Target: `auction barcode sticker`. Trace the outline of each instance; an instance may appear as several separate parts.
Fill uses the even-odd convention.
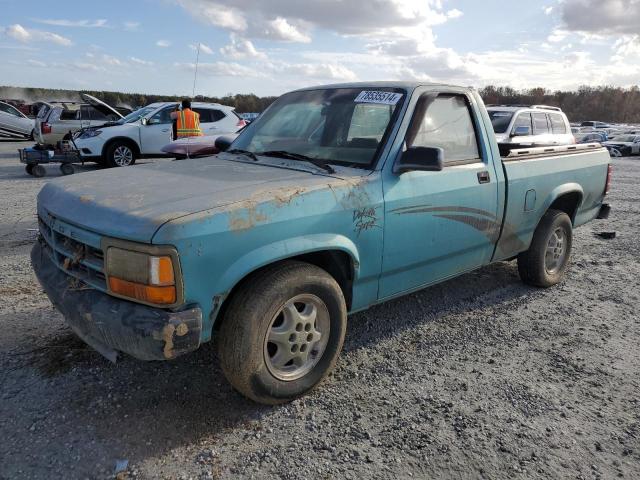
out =
[[[354,100],[354,102],[359,103],[371,103],[391,105],[395,105],[402,98],[403,94],[399,93],[392,92],[378,91],[362,91]]]

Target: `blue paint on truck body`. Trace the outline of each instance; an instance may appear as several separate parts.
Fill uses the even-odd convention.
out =
[[[174,246],[179,255],[183,302],[171,311],[199,308],[203,312],[200,343],[210,340],[221,308],[239,282],[262,267],[289,258],[331,251],[345,272],[349,310],[353,312],[528,250],[535,228],[546,210],[563,195],[574,195],[578,198],[572,221],[576,227],[596,217],[603,202],[609,156],[604,149],[555,155],[501,159],[490,122],[480,96],[472,89],[440,85],[394,83],[345,85],[370,90],[384,86],[403,90],[405,99],[372,170],[337,165],[332,173],[291,160],[263,158],[256,162],[241,154],[223,153],[213,157],[125,168],[73,176],[47,183],[38,196],[38,215],[43,219],[52,219],[75,230],[78,242],[89,241],[96,250],[103,236],[145,244]],[[393,167],[403,151],[404,139],[418,98],[434,93],[464,96],[470,107],[479,148],[478,160],[445,166],[443,171],[394,173]],[[535,208],[525,209],[525,200],[529,191],[535,190]],[[107,286],[94,282],[91,286],[108,294]],[[489,183],[479,183],[479,174],[489,174]],[[69,270],[68,274],[82,280],[81,274]],[[248,129],[262,122],[263,114]]]

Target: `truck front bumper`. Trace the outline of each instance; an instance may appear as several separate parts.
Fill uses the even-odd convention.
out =
[[[142,305],[113,297],[101,291],[92,288],[67,274],[57,267],[39,241],[34,246],[31,253],[31,260],[36,276],[54,306],[61,312],[72,329],[80,338],[111,361],[115,362],[118,352],[123,352],[142,360],[168,360],[199,348],[202,328],[202,313],[200,308],[192,308],[175,312]]]

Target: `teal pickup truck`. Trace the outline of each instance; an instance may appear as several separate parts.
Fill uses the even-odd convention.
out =
[[[545,288],[562,281],[571,255],[573,229],[610,211],[605,201],[610,177],[610,156],[599,144],[513,150],[501,158],[484,104],[475,90],[446,85],[386,82],[345,84],[302,89],[283,95],[233,141],[220,138],[217,156],[89,173],[55,180],[45,185],[38,197],[39,238],[32,251],[32,264],[41,285],[79,337],[114,362],[120,351],[143,360],[172,359],[193,350],[215,337],[224,374],[236,389],[257,402],[273,404],[292,400],[316,386],[334,367],[342,347],[348,314],[499,261],[517,260],[523,282]]]

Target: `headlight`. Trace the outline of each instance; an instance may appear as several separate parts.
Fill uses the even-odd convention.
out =
[[[103,132],[100,130],[86,130],[80,133],[79,137],[80,139],[91,138],[99,135]]]
[[[177,256],[174,250],[166,253],[158,251],[158,247],[150,247],[153,252],[145,253],[112,246],[108,246],[106,250],[105,269],[109,291],[117,295],[137,300],[143,303],[155,305],[174,305],[178,299],[178,287],[176,282],[177,266]]]

